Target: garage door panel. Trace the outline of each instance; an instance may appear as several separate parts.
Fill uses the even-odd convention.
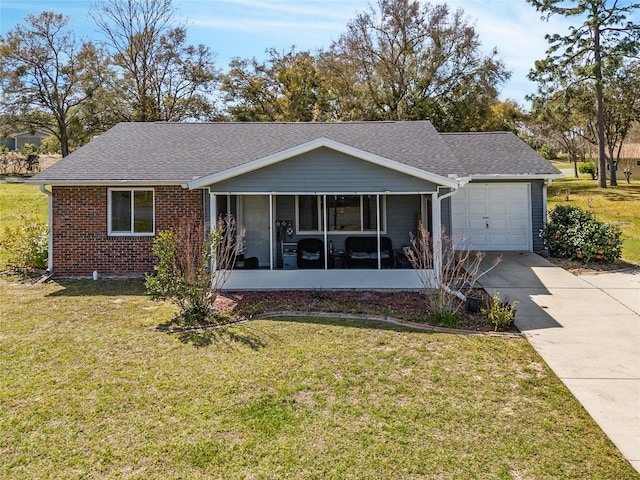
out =
[[[509,206],[507,204],[503,203],[499,204],[495,203],[492,203],[488,205],[488,211],[489,215],[494,216],[503,216],[507,214]]]
[[[474,189],[467,189],[466,192],[466,198],[471,201],[486,201],[487,199],[487,193],[484,191],[482,191]]]
[[[523,218],[519,217],[517,218],[510,218],[509,220],[509,224],[510,226],[512,231],[526,231],[527,229],[527,220]]]
[[[471,233],[467,238],[463,238],[463,239],[465,243],[468,248],[475,248],[474,245],[484,244],[488,242],[488,236],[485,234],[477,234]]]
[[[509,203],[506,207],[505,213],[511,217],[516,218],[520,217],[525,216],[524,210],[529,208],[527,204]],[[526,216],[528,217],[528,211]]]
[[[468,218],[466,222],[468,229],[473,230],[483,230],[487,229],[486,225],[486,221],[484,219],[476,217],[472,217],[474,218]]]
[[[467,212],[470,215],[485,215],[487,214],[490,207],[487,203],[473,203],[468,205]]]
[[[480,250],[529,250],[531,243],[531,218],[529,185],[525,183],[495,183],[475,184],[471,183],[460,190],[457,194],[452,197],[452,230],[456,248],[470,248]]]
[[[508,191],[508,200],[511,202],[528,203],[528,191],[525,189],[516,189],[510,188]]]
[[[510,234],[509,238],[512,243],[516,244],[520,244],[524,245],[528,243],[528,238],[526,235]]]
[[[490,229],[496,231],[494,230],[502,231],[507,230],[509,225],[507,219],[504,217],[491,217],[490,220]],[[485,223],[485,227],[486,229],[486,225]]]
[[[488,194],[486,195],[489,201],[498,202],[503,202],[507,200],[508,194],[507,190],[502,188],[497,188],[489,190]]]
[[[507,235],[505,234],[492,234],[488,236],[488,242],[489,248],[487,249],[501,249],[501,246],[507,243],[509,239]]]

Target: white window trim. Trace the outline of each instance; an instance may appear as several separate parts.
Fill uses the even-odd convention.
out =
[[[324,217],[324,213],[326,210],[326,206],[322,201],[323,197],[330,195],[315,194],[297,194],[295,197],[295,212],[296,234],[303,235],[315,235],[325,232]],[[356,195],[360,197],[360,220],[361,230],[326,230],[327,235],[348,235],[352,236],[361,235],[370,235],[377,232],[378,230],[363,230],[363,219],[364,211],[363,207],[364,195],[370,195],[375,196],[380,199],[380,219],[381,225],[380,234],[386,234],[387,218],[386,213],[386,195],[382,194],[354,194],[350,193],[345,195],[355,196]],[[300,230],[299,213],[299,197],[303,195],[306,196],[316,196],[318,204],[318,230]],[[376,224],[377,222],[377,210],[376,212]]]
[[[133,236],[146,237],[155,235],[155,190],[152,188],[138,188],[108,188],[108,211],[107,226],[108,236]],[[132,211],[131,220],[130,231],[126,232],[120,231],[112,231],[112,191],[127,191],[131,192],[138,191],[151,191],[153,195],[152,206],[152,232],[134,232],[133,229],[135,221],[134,195],[131,195],[131,203],[132,201],[131,210]]]

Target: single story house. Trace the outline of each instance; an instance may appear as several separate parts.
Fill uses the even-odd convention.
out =
[[[625,170],[629,170],[631,179],[636,179],[640,178],[640,143],[624,143],[620,152],[620,159],[616,171],[616,177],[618,181],[626,181]]]
[[[26,144],[35,145],[38,149],[41,145],[42,139],[48,136],[48,133],[40,131],[22,131],[24,132],[14,133],[7,136],[7,137],[0,140],[0,144],[6,146],[11,151],[18,151],[23,149]]]
[[[184,222],[195,222],[208,228],[223,213],[231,213],[246,232],[244,257],[248,264],[231,272],[226,289],[327,288],[419,288],[421,282],[402,254],[422,223],[438,245],[441,229],[453,236],[457,249],[534,251],[544,249],[538,235],[545,222],[547,184],[562,174],[512,133],[438,133],[428,121],[407,122],[297,123],[121,123],[30,180],[49,195],[50,239],[50,270],[57,276],[89,276],[96,270],[103,275],[134,275],[153,271],[156,260],[151,250],[155,234]]]

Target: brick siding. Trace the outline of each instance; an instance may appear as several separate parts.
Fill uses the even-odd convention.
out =
[[[124,276],[141,274],[152,271],[157,260],[152,252],[153,236],[109,236],[107,221],[108,186],[53,186],[53,273],[57,276],[90,276],[95,269],[102,275]],[[187,219],[202,223],[204,215],[203,204],[203,192],[199,190],[190,191],[177,186],[153,186],[155,201],[155,233],[175,227]]]

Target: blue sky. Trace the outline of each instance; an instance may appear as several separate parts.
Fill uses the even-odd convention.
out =
[[[173,0],[179,16],[187,25],[189,44],[206,44],[216,55],[216,64],[224,70],[232,57],[248,58],[252,57],[263,58],[265,49],[272,47],[284,51],[294,44],[299,50],[326,47],[344,31],[348,21],[367,8],[370,2],[366,0]],[[566,32],[569,24],[566,19],[552,18],[550,22],[543,22],[538,12],[524,0],[448,0],[451,9],[462,8],[467,16],[474,21],[484,49],[489,53],[495,46],[501,58],[512,73],[512,79],[502,87],[501,99],[513,99],[528,108],[525,95],[535,92],[536,86],[525,78],[537,59],[543,58],[547,47],[545,33]],[[101,38],[87,14],[92,2],[87,0],[0,0],[0,31],[3,35],[30,13],[37,14],[48,9],[67,16],[78,37],[97,40]],[[431,4],[443,3],[435,0]]]

